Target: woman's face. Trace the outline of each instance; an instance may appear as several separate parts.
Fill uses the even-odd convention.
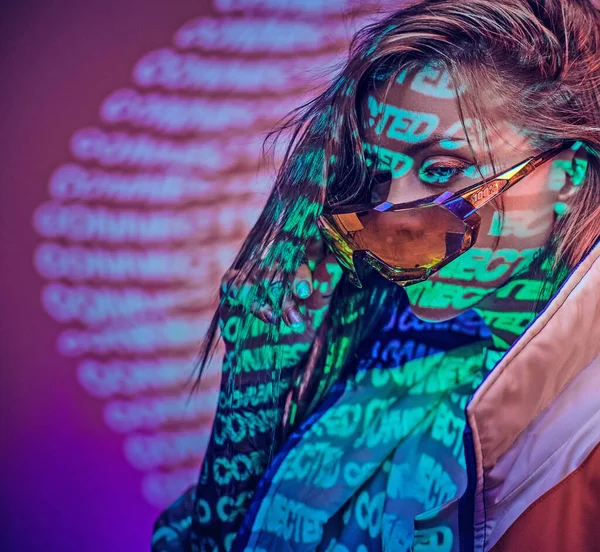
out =
[[[423,68],[417,71],[401,73],[383,99],[384,84],[362,100],[363,141],[367,163],[375,175],[375,183],[371,191],[372,200],[404,203],[443,192],[459,190],[516,165],[534,153],[523,132],[508,122],[496,119],[498,131],[487,137],[495,164],[492,171],[482,131],[473,122],[465,121],[479,166],[471,153],[459,117],[455,92],[450,86],[447,72],[432,68]],[[447,320],[475,306],[505,283],[517,268],[528,265],[532,257],[548,240],[555,217],[554,207],[567,186],[564,166],[573,158],[573,150],[566,150],[523,179],[502,195],[504,217],[502,225],[497,201],[480,209],[481,226],[475,246],[432,276],[429,280],[406,288],[413,312],[421,318],[428,320]],[[494,114],[491,97],[488,113]],[[424,232],[442,231],[428,227]]]

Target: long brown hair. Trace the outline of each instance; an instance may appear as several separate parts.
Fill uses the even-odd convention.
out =
[[[544,254],[557,258],[562,266],[573,267],[600,237],[600,16],[589,0],[468,0],[423,0],[412,3],[358,32],[351,44],[347,61],[330,86],[320,95],[291,113],[278,130],[291,132],[291,140],[265,209],[244,243],[231,268],[240,271],[231,285],[241,285],[250,275],[263,280],[275,265],[278,277],[289,282],[302,261],[305,242],[317,233],[315,221],[326,203],[344,203],[361,193],[368,177],[360,139],[357,103],[363,94],[383,79],[389,79],[412,66],[435,63],[447,70],[454,85],[464,90],[458,101],[463,129],[467,116],[490,126],[494,124],[485,110],[490,98],[503,98],[504,119],[517,122],[529,132],[535,146],[542,149],[564,140],[580,140],[589,157],[585,180],[570,207],[570,214],[559,219]],[[334,293],[327,330],[322,337],[328,345],[320,348],[317,363],[321,385],[313,403],[323,396],[354,349],[347,343],[358,343],[364,329],[360,317],[352,316],[353,311],[365,309],[397,294],[397,286],[369,286],[359,291],[344,278]],[[197,359],[198,379],[217,343],[219,313],[217,309]],[[252,317],[247,315],[235,346],[241,351],[246,345]],[[266,288],[258,285],[249,302],[265,300]],[[281,336],[274,325],[264,339],[275,345]],[[228,285],[222,289],[221,306],[228,300],[232,288]],[[274,351],[271,366],[276,371],[279,361]]]

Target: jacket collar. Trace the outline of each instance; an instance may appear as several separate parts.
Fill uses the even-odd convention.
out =
[[[570,275],[544,310],[504,356],[474,394],[466,410],[467,418],[472,432],[477,473],[481,474],[492,467],[536,416],[560,394],[561,390],[600,354],[600,243],[596,245]],[[481,487],[483,481],[478,481],[477,488]]]

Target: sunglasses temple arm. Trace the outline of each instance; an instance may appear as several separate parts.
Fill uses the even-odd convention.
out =
[[[528,161],[516,169],[512,169],[511,174],[506,173],[495,179],[481,186],[460,196],[469,203],[475,211],[479,209],[496,198],[514,185],[533,170],[536,167]]]
[[[485,205],[513,186],[523,178],[565,149],[566,149],[568,144],[565,144],[542,153],[537,156],[532,157],[487,183],[483,184],[479,187],[460,196],[472,205],[474,210],[478,210]]]

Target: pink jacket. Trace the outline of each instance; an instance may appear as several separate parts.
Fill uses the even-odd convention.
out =
[[[577,267],[558,294],[478,389],[467,408],[467,418],[472,440],[471,491],[470,498],[462,504],[473,512],[474,542],[464,544],[464,550],[487,551],[593,552],[600,550],[600,248],[598,244]]]

